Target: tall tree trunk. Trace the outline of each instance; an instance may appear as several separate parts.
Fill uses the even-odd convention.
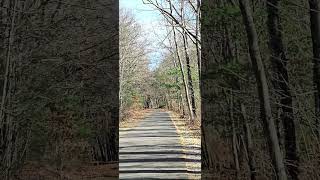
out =
[[[310,14],[310,26],[312,38],[313,52],[313,82],[315,89],[314,97],[315,99],[315,108],[316,126],[316,130],[319,137],[320,137],[320,85],[320,0],[309,0]]]
[[[196,20],[196,33],[195,33],[197,38],[199,38],[200,34],[199,35],[200,27],[200,23],[201,13],[200,8],[201,4],[200,0],[197,0],[196,11],[197,9]],[[201,48],[200,48],[201,46],[200,41],[196,40],[196,50],[197,56],[198,70],[198,74],[200,78],[201,72]]]
[[[177,41],[177,37],[176,32],[173,21],[171,24],[172,24],[174,43],[177,57],[179,64],[179,66],[183,83],[185,91],[185,97],[187,102],[190,118],[192,121],[194,118],[194,116],[192,108],[191,101],[189,96],[189,92],[188,85],[185,78],[185,73],[183,68],[183,64],[180,56],[179,49]],[[172,7],[171,1],[170,4],[170,10],[171,14],[173,12]]]
[[[2,91],[2,95],[0,113],[0,126],[2,125],[4,116],[4,111],[6,103],[7,95],[8,90],[7,90],[9,82],[10,69],[12,62],[12,48],[14,40],[15,35],[14,33],[16,14],[16,8],[17,4],[16,0],[15,0],[13,6],[14,9],[13,10],[11,20],[11,24],[9,28],[10,28],[8,33],[8,44],[6,58],[5,69],[4,82]]]
[[[185,116],[185,112],[184,108],[185,106],[183,100],[183,95],[181,90],[180,90],[180,86],[179,85],[179,89],[178,93],[177,94],[177,99],[179,107],[180,114],[182,111],[182,116]],[[174,57],[173,60],[175,69],[176,68],[178,68],[177,62],[176,61]],[[178,86],[179,82],[179,79],[178,74],[175,79],[175,82]],[[171,42],[169,39],[170,43],[171,45]],[[180,91],[180,94],[179,92]]]
[[[9,180],[11,177],[13,162],[13,155],[15,151],[14,145],[15,141],[14,135],[15,125],[13,121],[13,116],[9,113],[6,112],[11,109],[11,104],[12,106],[11,100],[13,95],[12,93],[15,79],[14,74],[14,65],[12,51],[15,38],[16,15],[16,11],[18,4],[17,0],[14,0],[9,6],[14,9],[11,13],[11,20],[9,29],[8,34],[8,43],[6,55],[5,68],[2,97],[1,101],[0,116],[0,132],[2,136],[0,138],[0,146],[4,147],[3,152],[0,156],[1,162],[0,168],[4,168],[4,174],[0,174],[0,178],[3,175],[4,180]]]
[[[175,41],[175,45],[177,56],[179,62],[179,66],[181,74],[184,87],[185,91],[185,96],[188,106],[189,113],[190,115],[190,119],[192,120],[194,119],[194,115],[192,105],[189,94],[190,94],[189,91],[188,85],[185,78],[185,73],[183,68],[183,64],[180,56],[178,47],[176,37],[175,28],[173,31],[175,38],[174,37]]]
[[[286,57],[282,37],[282,29],[279,14],[279,0],[267,0],[267,9],[268,17],[267,22],[270,39],[269,41],[269,45],[271,52],[270,60],[272,64],[275,77],[273,81],[277,95],[280,100],[280,118],[283,124],[284,131],[285,153],[286,160],[290,163],[287,164],[287,169],[290,175],[293,180],[298,180],[298,161],[296,137],[296,131],[293,112],[292,103],[292,97],[289,86],[289,80],[287,68],[288,59]]]
[[[243,20],[247,34],[249,50],[251,59],[257,82],[258,93],[260,102],[261,113],[261,117],[263,121],[265,133],[267,137],[270,150],[269,150],[274,166],[276,170],[276,175],[279,180],[286,180],[287,178],[283,159],[279,144],[279,140],[277,135],[277,131],[275,125],[272,115],[270,102],[270,98],[268,86],[265,72],[263,62],[262,60],[258,43],[258,37],[254,23],[252,14],[250,4],[248,0],[239,0],[241,13],[242,13]]]
[[[248,157],[248,164],[250,172],[250,179],[252,180],[256,180],[256,165],[253,152],[253,145],[251,133],[249,124],[247,118],[245,107],[243,103],[241,103],[240,106],[242,117],[244,122],[243,125],[245,134],[246,148],[247,153]]]
[[[193,83],[191,72],[190,59],[188,52],[187,38],[185,33],[184,32],[183,38],[184,43],[184,47],[186,62],[187,73],[187,77],[189,92],[191,94],[189,94],[191,102],[192,111],[193,116],[196,116],[196,112],[195,99]],[[191,119],[194,120],[194,118]]]
[[[193,115],[196,116],[195,98],[194,91],[192,76],[191,71],[190,61],[190,57],[188,51],[189,47],[188,46],[188,38],[186,30],[186,26],[184,14],[184,1],[181,1],[181,20],[183,28],[182,29],[183,44],[184,48],[186,62],[187,74],[188,88],[189,88],[191,104],[192,108]],[[190,119],[193,121],[194,119],[195,118]]]
[[[236,179],[239,179],[240,172],[240,168],[238,152],[237,137],[236,129],[235,125],[234,112],[233,113],[234,105],[234,101],[232,92],[230,92],[229,112],[230,119],[232,124],[232,142],[233,154],[234,162],[236,173]]]

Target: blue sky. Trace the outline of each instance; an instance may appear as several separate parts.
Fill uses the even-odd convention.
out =
[[[120,0],[120,8],[124,8],[132,11],[137,21],[141,24],[142,28],[146,35],[146,39],[152,44],[149,48],[152,52],[148,55],[150,63],[149,67],[150,67],[151,70],[156,68],[157,66],[161,61],[161,55],[163,50],[160,48],[158,42],[165,37],[165,30],[163,26],[162,28],[160,23],[161,19],[161,15],[155,10],[154,10],[152,6],[144,4],[142,0]]]
[[[149,23],[153,21],[159,20],[159,15],[153,8],[148,5],[143,4],[143,1],[141,0],[120,0],[120,8],[126,8],[132,10],[136,17],[138,21],[142,22],[143,23]]]

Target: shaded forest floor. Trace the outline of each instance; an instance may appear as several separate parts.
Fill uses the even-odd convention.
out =
[[[113,163],[103,164],[98,164],[90,163],[78,165],[70,166],[71,167],[66,166],[62,171],[60,171],[51,167],[41,165],[37,163],[30,163],[26,164],[22,170],[17,175],[16,179],[27,180],[90,180],[101,180],[103,179],[114,180],[118,179],[118,161]]]

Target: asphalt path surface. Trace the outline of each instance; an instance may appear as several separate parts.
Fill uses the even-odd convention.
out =
[[[187,171],[186,162],[196,162],[200,159],[188,159],[183,150],[185,147],[180,144],[179,138],[180,138],[173,123],[170,118],[170,116],[167,112],[155,111],[140,121],[136,127],[132,128],[120,128],[119,153],[120,162],[119,167],[121,180],[138,179],[136,180],[147,179],[188,179],[188,174],[194,172]]]

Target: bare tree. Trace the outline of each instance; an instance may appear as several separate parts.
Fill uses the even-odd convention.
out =
[[[172,28],[173,32],[174,44],[177,57],[179,63],[179,67],[181,72],[181,75],[184,86],[185,92],[185,96],[188,106],[190,117],[193,121],[194,117],[192,106],[192,103],[190,99],[189,93],[189,89],[188,84],[185,79],[185,73],[183,67],[183,63],[181,59],[181,57],[179,51],[177,40],[176,30],[174,26]],[[170,10],[172,13],[172,7],[170,2]]]
[[[200,46],[199,33],[200,23],[199,19],[200,13],[200,2],[186,1],[176,1],[178,2],[171,1],[145,0],[144,3],[152,6],[163,15],[164,18],[172,28],[173,38],[177,40],[180,36],[175,32],[180,32],[181,36],[183,44],[182,44],[184,55],[182,56],[177,54],[177,59],[181,59],[182,57],[186,60],[184,64],[181,60],[181,63],[186,65],[185,70],[183,66],[181,67],[181,71],[186,71],[186,73],[181,73],[186,75],[185,80],[186,84],[184,85],[187,90],[186,99],[188,105],[190,100],[191,112],[189,112],[190,118],[192,120],[194,119],[197,113],[195,95],[194,84],[192,75],[191,71],[191,62],[192,60],[190,54],[191,48],[188,41],[192,41],[194,43],[197,56],[196,55],[197,68],[199,74],[200,70]],[[186,17],[187,12],[193,12],[194,17],[197,19],[191,20]],[[176,49],[174,46],[175,51],[179,51],[179,44],[177,43]],[[190,9],[186,9],[188,5]]]
[[[271,51],[270,60],[273,66],[274,70],[275,77],[273,81],[274,82],[275,90],[279,97],[279,101],[280,103],[279,107],[281,112],[280,117],[283,124],[284,131],[285,149],[285,156],[288,163],[287,168],[290,175],[292,179],[298,179],[298,161],[296,137],[296,129],[294,120],[293,109],[293,104],[292,96],[290,90],[289,84],[289,80],[287,68],[288,61],[284,47],[282,37],[282,33],[281,20],[279,16],[279,0],[267,0],[267,7],[268,17],[267,22],[270,39],[269,43]]]
[[[186,28],[185,24],[185,17],[184,6],[184,1],[181,1],[181,8],[180,6],[181,12],[180,10],[181,15],[181,19],[182,25],[184,28],[182,28],[182,33],[183,43],[185,55],[186,62],[187,74],[188,87],[189,89],[191,102],[192,112],[191,120],[193,121],[194,119],[193,115],[194,116],[196,116],[195,98],[194,91],[193,82],[191,73],[190,58],[188,51],[189,50],[188,43]],[[172,3],[170,1],[170,7],[172,7]],[[197,42],[196,44],[198,44]]]
[[[253,144],[252,137],[250,129],[250,126],[248,122],[247,116],[246,109],[243,103],[241,103],[240,106],[242,117],[244,122],[243,125],[245,134],[246,144],[246,150],[248,158],[248,162],[250,173],[250,179],[252,180],[256,180],[256,164],[253,152],[254,150]]]
[[[265,132],[268,139],[268,143],[269,145],[270,151],[269,151],[273,161],[273,165],[275,166],[277,178],[281,180],[286,180],[287,178],[284,162],[280,148],[278,139],[277,132],[272,116],[270,100],[269,90],[263,63],[261,56],[259,47],[258,42],[258,36],[255,27],[252,15],[250,4],[248,0],[239,0],[240,8],[242,14],[243,20],[247,34],[249,50],[250,55],[257,82],[257,87],[259,96],[261,111],[261,117],[263,121],[264,125]]]
[[[135,98],[131,95],[135,92],[139,92],[139,96],[147,96],[147,91],[143,91],[146,87],[148,81],[145,81],[150,73],[149,71],[147,57],[148,50],[146,48],[148,44],[144,38],[144,35],[141,28],[139,24],[132,13],[125,9],[120,9],[120,19],[119,28],[120,40],[119,44],[120,56],[119,63],[120,77],[120,109],[122,119],[128,110],[134,106],[133,102],[133,98]]]

